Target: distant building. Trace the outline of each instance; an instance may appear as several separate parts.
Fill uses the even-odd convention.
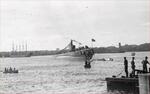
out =
[[[119,45],[119,51],[120,53],[124,52],[122,48],[122,46],[120,42]]]

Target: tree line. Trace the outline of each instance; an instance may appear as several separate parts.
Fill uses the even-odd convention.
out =
[[[95,53],[113,53],[126,52],[139,51],[150,51],[150,43],[143,43],[145,44],[135,45],[127,45],[129,44],[124,45],[119,48],[119,47],[112,46],[106,47],[95,47],[94,50]]]
[[[143,43],[145,44],[135,45],[127,45],[129,44],[124,45],[119,48],[119,47],[112,46],[106,47],[94,47],[93,49],[95,53],[120,53],[125,52],[140,51],[150,51],[150,43]],[[39,56],[42,55],[40,56],[47,55],[53,55],[60,54],[60,51],[56,50],[51,51],[47,50],[41,50],[37,51],[28,51],[26,52],[32,56]],[[10,57],[11,52],[0,52],[0,57]],[[63,52],[64,53],[67,51],[64,51],[64,52],[62,50],[61,53]]]

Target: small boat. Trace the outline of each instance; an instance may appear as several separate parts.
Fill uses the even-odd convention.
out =
[[[14,70],[10,69],[9,70],[5,68],[4,72],[2,73],[18,73],[19,71],[18,70]]]
[[[84,68],[91,68],[91,65],[90,64],[86,64],[85,63]]]
[[[130,54],[132,55],[130,56],[135,56],[135,52],[134,52]]]
[[[2,73],[18,73],[18,70],[14,70],[16,71],[5,71]]]
[[[106,61],[106,59],[104,58],[100,58],[102,59],[94,59],[97,61]]]
[[[113,61],[113,58],[108,58],[107,61]]]
[[[99,59],[94,59],[97,61],[113,61],[113,58],[104,59],[106,58],[103,58]]]

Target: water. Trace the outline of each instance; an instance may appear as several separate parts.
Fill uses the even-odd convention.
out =
[[[106,92],[106,84],[105,77],[111,77],[112,75],[116,75],[122,73],[121,75],[124,75],[123,68],[124,68],[123,63],[123,57],[126,56],[129,62],[129,67],[130,69],[131,53],[129,52],[127,53],[123,53],[101,54],[97,54],[93,57],[94,59],[103,58],[112,58],[115,60],[113,61],[95,61],[91,63],[92,68],[90,69],[84,69],[84,61],[76,60],[73,58],[57,58],[53,56],[42,56],[26,58],[0,58],[0,94],[12,94],[16,93],[20,94],[24,93],[26,94],[31,93],[38,94],[36,93],[45,94],[56,94],[60,93],[69,94],[75,93],[73,94],[83,93],[81,94],[94,93],[101,94],[105,92]],[[142,69],[142,65],[141,62],[144,58],[145,56],[149,56],[150,52],[136,52],[135,60],[136,64],[136,68],[141,69]],[[14,67],[19,70],[19,74],[3,74],[2,71],[3,71],[5,67]]]

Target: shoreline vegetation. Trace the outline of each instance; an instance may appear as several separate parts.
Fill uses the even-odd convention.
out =
[[[95,47],[93,48],[95,53],[116,53],[131,52],[135,52],[146,51],[150,51],[150,43],[143,43],[145,44],[135,45],[129,45],[127,44],[120,47],[111,46],[105,47]],[[18,51],[14,53],[18,54],[22,54],[20,55],[26,54],[30,56],[39,56],[50,55],[54,55],[62,53],[64,53],[68,50],[63,51],[65,50],[61,51],[63,50],[40,50],[36,51]],[[0,57],[11,57],[12,52],[0,52]]]

